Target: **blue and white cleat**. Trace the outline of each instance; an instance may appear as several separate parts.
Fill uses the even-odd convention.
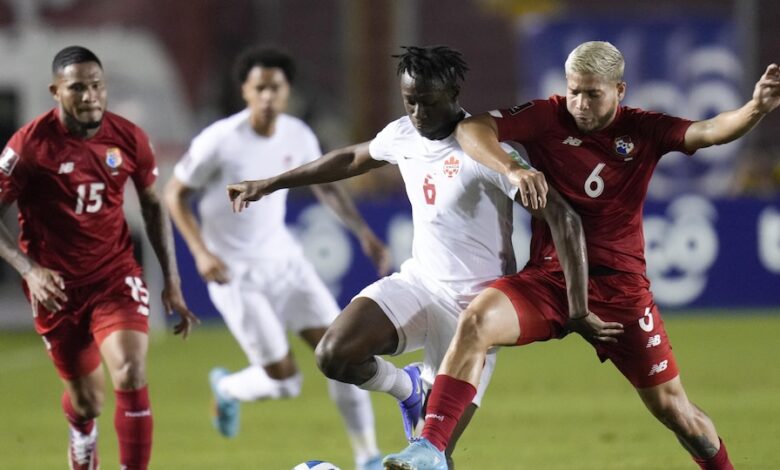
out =
[[[209,380],[214,399],[214,410],[213,425],[223,436],[229,438],[233,437],[239,432],[240,404],[237,400],[226,397],[218,391],[217,384],[221,379],[229,374],[228,370],[221,368],[213,368],[209,374]]]
[[[408,447],[399,453],[387,455],[383,461],[384,469],[387,470],[447,470],[448,468],[445,454],[437,449],[431,442],[424,438],[419,438],[412,441]]]
[[[376,455],[378,456],[373,457],[359,465],[357,467],[358,470],[383,470],[382,457],[381,455]]]
[[[406,399],[399,402],[405,433],[407,438],[410,442],[415,436],[415,432],[417,425],[422,417],[424,398],[423,382],[421,376],[421,368],[419,363],[415,363],[407,366],[403,369],[409,376],[412,382],[413,388],[411,395]]]

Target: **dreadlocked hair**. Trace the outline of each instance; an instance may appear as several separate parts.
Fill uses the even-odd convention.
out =
[[[410,46],[402,46],[404,53],[391,56],[399,59],[397,70],[399,76],[406,73],[415,78],[428,81],[439,80],[446,86],[452,87],[456,93],[461,89],[459,83],[465,80],[465,74],[469,69],[460,52],[447,46],[438,45],[422,47]]]

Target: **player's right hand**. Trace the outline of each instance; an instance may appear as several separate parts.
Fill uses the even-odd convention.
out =
[[[229,280],[229,269],[220,258],[216,256],[212,253],[204,250],[195,254],[194,256],[197,269],[200,275],[205,282],[215,282],[219,284],[226,284]]]
[[[546,179],[543,173],[534,169],[528,169],[520,167],[515,167],[506,174],[511,184],[519,188],[519,192],[523,206],[534,210],[546,207],[548,188]]]
[[[584,316],[576,318],[570,318],[567,323],[567,329],[575,332],[579,334],[585,339],[592,344],[603,343],[618,343],[617,337],[623,334],[624,331],[622,323],[612,322],[604,322],[596,315],[589,311],[588,314]]]
[[[251,181],[243,181],[239,183],[229,184],[227,187],[228,196],[232,202],[233,213],[237,213],[248,207],[251,201],[257,201],[267,194],[267,184],[266,180],[253,180]]]
[[[64,281],[61,275],[55,271],[37,265],[33,265],[30,270],[23,275],[23,277],[28,287],[34,311],[36,308],[36,304],[42,304],[49,312],[56,312],[60,310],[68,299],[64,291],[65,286]]]

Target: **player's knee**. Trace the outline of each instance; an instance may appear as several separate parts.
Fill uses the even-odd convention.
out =
[[[684,397],[670,396],[658,401],[651,410],[656,417],[667,427],[676,433],[681,434],[687,434],[695,421],[696,408]]]
[[[326,334],[320,341],[315,350],[316,361],[319,368],[326,377],[337,380],[344,376],[348,357],[343,350],[341,343],[330,335]]]
[[[460,316],[456,334],[458,344],[462,346],[474,347],[482,349],[486,349],[492,346],[486,323],[486,317],[482,311],[468,307]]]
[[[112,377],[116,388],[123,390],[132,390],[142,388],[146,383],[145,368],[142,361],[131,360],[127,360],[122,362],[120,366],[116,370],[112,371]]]

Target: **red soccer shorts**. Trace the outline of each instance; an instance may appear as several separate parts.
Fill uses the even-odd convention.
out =
[[[141,269],[139,267],[128,275],[104,280],[91,284],[66,289],[67,301],[59,312],[50,312],[39,303],[33,312],[36,331],[41,335],[50,356],[60,376],[65,379],[70,380],[87,375],[98,367],[101,359],[99,346],[108,335],[117,330],[132,330],[148,333],[149,294],[141,277]],[[25,283],[24,290],[29,299],[29,289]]]
[[[677,376],[679,372],[658,308],[654,303],[647,278],[641,274],[618,273],[589,277],[589,309],[603,320],[623,323],[624,331],[616,344],[602,343],[595,346],[597,354],[602,362],[609,359],[636,388],[647,388],[667,382]],[[516,344],[520,345],[562,337],[569,333],[565,327],[568,317],[568,304],[564,278],[562,272],[550,272],[535,266],[528,266],[519,273],[499,279],[490,286],[500,290],[512,301],[517,314],[521,332]]]

